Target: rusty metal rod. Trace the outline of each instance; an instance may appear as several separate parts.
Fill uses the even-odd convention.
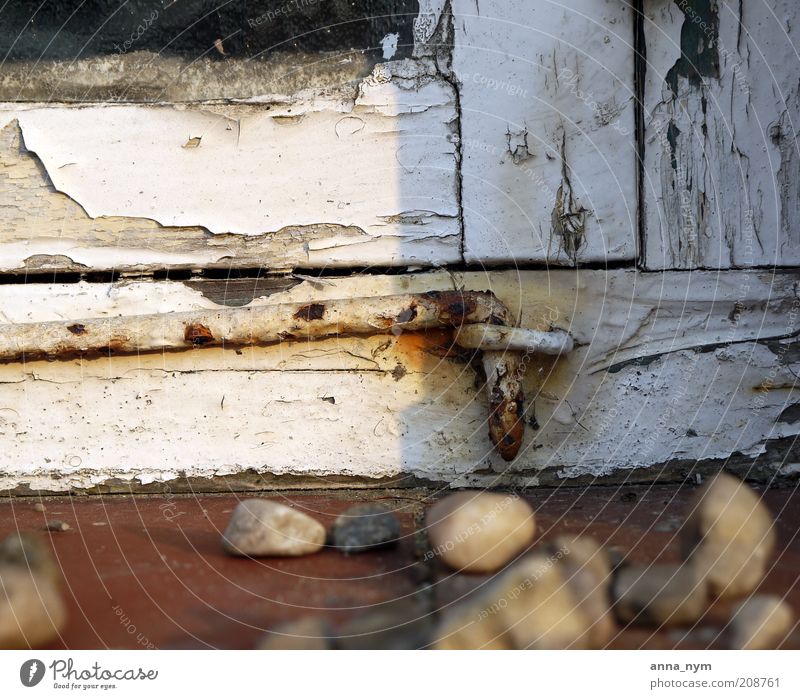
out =
[[[524,397],[522,385],[524,367],[520,352],[512,352],[489,350],[482,353],[482,361],[487,381],[486,388],[489,405],[489,434],[491,442],[504,460],[510,461],[515,458],[522,444],[524,435]]]
[[[573,341],[570,335],[563,331],[553,331],[547,332],[521,328],[477,323],[461,326],[458,330],[454,340],[460,347],[476,349],[512,351],[557,355],[571,352],[573,348]]]
[[[465,323],[506,323],[509,311],[494,295],[488,292],[444,292],[353,298],[239,308],[50,322],[0,325],[0,362],[106,354],[118,354],[187,349],[191,347],[229,345],[242,346],[277,343],[290,340],[317,339],[340,335],[367,335],[399,329],[414,331],[440,327],[458,327]]]

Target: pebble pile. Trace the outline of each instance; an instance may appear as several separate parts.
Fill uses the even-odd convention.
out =
[[[680,522],[681,561],[673,562],[630,563],[625,556],[588,536],[546,535],[539,542],[533,507],[516,495],[475,491],[458,492],[440,499],[426,511],[427,549],[419,556],[447,579],[480,581],[472,592],[443,604],[433,583],[422,585],[411,597],[371,607],[335,628],[314,614],[273,627],[256,646],[261,649],[395,649],[418,648],[453,649],[554,649],[607,647],[625,624],[654,628],[708,626],[704,618],[713,600],[733,601],[731,618],[714,635],[729,649],[770,649],[780,644],[794,626],[794,612],[780,597],[754,593],[773,559],[776,538],[771,514],[750,487],[723,472],[700,488]],[[401,523],[391,510],[379,502],[355,505],[338,516],[329,531],[311,515],[272,499],[252,498],[238,503],[221,538],[222,550],[236,557],[287,557],[316,554],[326,548],[338,555],[357,555],[395,545],[401,540]],[[0,648],[24,648],[45,645],[56,639],[67,621],[60,573],[47,547],[35,535],[21,534],[0,541]]]

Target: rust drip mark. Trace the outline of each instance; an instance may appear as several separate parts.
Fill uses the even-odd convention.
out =
[[[110,354],[119,353],[124,353],[129,351],[129,341],[127,337],[114,337],[109,340],[108,345],[101,348],[101,351],[106,351]]]
[[[424,355],[429,355],[442,358],[449,358],[468,363],[472,360],[478,351],[462,348],[455,343],[453,329],[433,328],[426,330],[405,332],[397,338],[396,345],[398,350],[408,355],[406,363],[413,368],[419,370],[425,363]]]
[[[441,320],[455,326],[462,324],[465,319],[476,311],[477,306],[474,293],[464,293],[457,291],[433,291],[422,294],[423,298],[434,303],[438,309]]]
[[[207,326],[197,323],[191,323],[186,326],[184,335],[184,339],[186,342],[196,346],[200,346],[208,344],[214,341],[215,338]]]
[[[325,304],[313,303],[300,308],[293,316],[296,320],[302,320],[308,322],[323,319],[325,311]]]
[[[522,444],[524,433],[523,406],[524,398],[521,391],[511,400],[503,398],[500,389],[496,386],[490,398],[489,433],[490,440],[505,461],[511,461],[516,457]]]
[[[73,334],[78,335],[82,335],[86,333],[86,329],[85,325],[78,323],[67,326],[67,329]]]

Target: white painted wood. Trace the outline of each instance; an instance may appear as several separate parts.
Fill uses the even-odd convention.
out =
[[[540,1],[518,0],[453,0],[454,32],[453,70],[460,94],[462,146],[462,189],[466,259],[471,262],[550,262],[569,265],[579,261],[633,260],[637,253],[633,69],[633,20],[629,3],[591,0]]]
[[[368,257],[376,241],[358,228],[324,224],[308,226],[290,226],[278,232],[257,236],[230,234],[211,235],[201,227],[164,227],[150,219],[119,217],[90,218],[80,204],[55,189],[37,157],[26,149],[19,127],[15,120],[0,129],[0,272],[14,272],[52,270],[80,272],[92,269],[149,272],[166,268],[178,269],[261,268],[284,270],[301,267],[347,264],[354,255]],[[430,239],[433,259],[445,253],[447,239]]]
[[[615,470],[662,464],[671,458],[702,459],[761,451],[768,439],[799,434],[800,423],[780,416],[796,402],[797,336],[800,313],[796,275],[749,272],[653,274],[567,270],[557,272],[433,274],[331,278],[329,285],[303,284],[252,304],[288,302],[453,288],[493,289],[527,328],[570,330],[577,350],[563,358],[537,356],[530,360],[525,385],[527,396],[539,395],[532,410],[540,429],[528,429],[520,456],[508,466],[490,447],[485,396],[475,389],[473,369],[425,350],[444,338],[411,333],[333,339],[243,350],[196,349],[185,352],[0,366],[0,489],[22,485],[59,490],[96,484],[112,477],[147,482],[185,475],[206,477],[245,471],[315,475],[345,474],[372,477],[414,474],[459,484],[496,482],[499,477],[533,485],[542,468],[558,468],[566,476],[609,473]],[[25,322],[216,307],[199,292],[177,282],[0,286],[0,321]]]
[[[183,106],[104,105],[92,106],[5,105],[2,109],[5,136],[0,194],[0,270],[18,270],[31,261],[53,267],[65,257],[77,266],[107,269],[253,263],[280,270],[292,266],[438,264],[460,261],[460,230],[455,151],[455,97],[452,87],[436,73],[428,60],[383,63],[356,87],[352,99],[301,98],[270,104]],[[14,152],[15,121],[27,153]]]
[[[715,3],[717,20],[711,21],[699,11],[708,2],[652,0],[645,3],[645,35],[647,62],[644,109],[646,129],[644,175],[646,226],[645,262],[648,269],[722,268],[779,265],[800,264],[800,156],[796,139],[800,113],[797,28],[800,23],[800,7],[795,0],[723,0]],[[706,53],[716,61],[693,60],[702,76],[693,78],[686,66],[681,66],[681,36],[694,26],[696,37],[684,41],[692,48],[705,41]]]

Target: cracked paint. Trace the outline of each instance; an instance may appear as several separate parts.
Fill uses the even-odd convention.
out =
[[[741,268],[800,264],[800,191],[797,186],[799,167],[793,126],[800,122],[800,92],[795,69],[797,58],[793,42],[798,6],[790,0],[772,0],[754,5],[740,18],[741,5],[695,0],[678,5],[670,0],[660,0],[647,4],[644,31],[648,65],[644,86],[645,149],[643,171],[645,265],[649,269]]]
[[[462,201],[464,214],[464,252],[467,263],[551,263],[562,265],[635,259],[638,233],[636,197],[633,84],[632,11],[625,3],[598,3],[594,0],[573,0],[565,4],[530,3],[524,0],[499,1],[452,0],[454,41],[452,73],[459,90]]]
[[[194,478],[245,472],[304,475],[353,475],[370,478],[408,474],[462,485],[496,477],[529,481],[544,471],[564,469],[563,476],[605,474],[682,459],[762,451],[765,441],[800,434],[795,385],[799,354],[796,339],[767,340],[785,335],[787,312],[796,301],[796,278],[792,273],[654,274],[620,270],[551,271],[546,277],[536,272],[463,273],[458,280],[468,288],[493,288],[524,327],[565,327],[575,338],[576,350],[565,358],[535,357],[527,368],[521,419],[531,421],[534,407],[537,430],[528,430],[518,456],[508,465],[488,448],[485,400],[477,400],[473,375],[457,357],[441,357],[441,341],[418,332],[304,342],[236,350],[217,348],[149,355],[0,366],[0,434],[15,436],[0,458],[1,488],[28,483],[54,490],[89,486],[114,478],[144,482],[180,472]],[[207,317],[220,307],[196,289],[177,282],[0,285],[0,313],[9,323],[56,320],[68,327],[84,318],[205,309]],[[444,273],[327,277],[325,286],[306,281],[251,302],[250,306],[290,303],[306,307],[338,298],[454,289],[451,275]],[[153,451],[162,455],[159,466],[148,462]],[[69,466],[64,455],[80,458],[79,467]],[[751,286],[745,299],[739,293],[744,280]],[[307,309],[306,317],[319,317],[320,309]],[[771,390],[745,390],[766,384]]]
[[[408,60],[380,64],[357,88],[351,103],[320,98],[307,102],[273,103],[269,111],[249,105],[228,105],[224,109],[123,105],[4,108],[6,120],[17,119],[25,149],[37,157],[52,188],[74,200],[92,221],[114,218],[151,221],[165,228],[200,228],[215,235],[270,236],[290,228],[328,226],[360,230],[363,243],[370,243],[372,254],[361,248],[362,263],[391,264],[424,260],[430,255],[436,264],[460,260],[455,143],[450,135],[456,115],[454,91],[429,62]],[[62,255],[79,262],[81,240],[33,240],[13,242],[6,255],[17,264],[36,255]],[[176,254],[134,249],[123,266],[138,254],[141,265],[178,263]],[[206,251],[195,256],[198,265],[220,260],[220,251]],[[406,217],[404,211],[430,210],[431,216]],[[111,261],[121,251],[109,249],[107,268],[118,266]],[[2,216],[25,214],[2,207]],[[438,239],[436,250],[426,242],[415,242]]]

